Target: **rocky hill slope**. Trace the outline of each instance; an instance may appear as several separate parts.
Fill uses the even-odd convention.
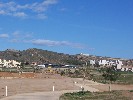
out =
[[[29,49],[21,51],[8,49],[4,51],[0,51],[0,59],[12,60],[16,60],[20,62],[25,62],[29,63],[36,62],[39,64],[47,63],[60,64],[68,64],[81,65],[82,63],[82,61],[78,60],[76,56],[74,55],[65,54],[61,53],[54,52],[40,49],[32,48],[33,49]]]
[[[127,66],[127,65],[129,66],[133,66],[133,60],[128,60],[117,58],[106,57],[96,56],[91,55],[87,56],[81,54],[73,55],[66,54],[54,52],[40,49],[32,48],[31,49],[23,50],[24,51],[16,50],[8,49],[4,51],[0,51],[0,59],[12,60],[16,60],[20,62],[26,62],[31,64],[33,62],[37,62],[39,64],[49,63],[56,64],[67,64],[78,65],[82,65],[86,64],[87,61],[89,64],[89,60],[103,60],[101,59],[108,60],[122,60],[124,65]]]

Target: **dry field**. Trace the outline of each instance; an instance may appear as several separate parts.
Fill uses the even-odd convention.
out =
[[[70,78],[58,75],[59,74],[54,74],[36,73],[37,74],[31,73],[21,73],[23,74],[15,73],[8,73],[0,72],[0,99],[5,97],[5,86],[9,87],[8,88],[8,96],[19,94],[26,93],[43,92],[48,91],[52,91],[52,87],[55,86],[55,91],[68,90],[81,90],[80,86],[82,85],[85,86],[86,90],[93,89],[95,89],[101,91],[108,91],[108,85],[106,85],[100,84],[92,81],[86,80],[84,83],[82,79]],[[133,85],[112,85],[112,90],[133,90]],[[73,82],[77,82],[76,86],[75,83]]]
[[[66,90],[73,90],[78,89],[80,88],[76,86],[75,87],[73,83],[74,79],[69,78],[60,76],[61,75],[56,74],[52,75],[54,74],[46,74],[36,73],[38,74],[30,73],[24,73],[20,75],[18,74],[20,73],[9,73],[5,72],[7,73],[0,72],[0,98],[6,97],[5,96],[5,86],[9,87],[8,88],[8,96],[15,95],[15,94],[28,93],[39,92],[52,91],[52,87],[55,86],[55,91]]]

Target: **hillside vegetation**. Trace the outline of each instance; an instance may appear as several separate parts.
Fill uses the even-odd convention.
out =
[[[0,59],[12,60],[16,60],[20,62],[26,62],[28,63],[37,62],[37,64],[49,63],[56,64],[66,64],[77,65],[82,66],[86,65],[87,62],[89,66],[89,60],[96,60],[96,61],[104,59],[105,60],[118,60],[118,59],[123,61],[123,63],[126,67],[127,65],[129,66],[133,66],[133,60],[128,60],[117,58],[106,57],[96,56],[91,55],[87,56],[81,55],[83,54],[72,55],[60,53],[55,52],[51,51],[44,50],[40,49],[32,48],[31,49],[23,50],[24,51],[16,50],[8,49],[4,51],[0,51]]]
[[[12,60],[16,60],[20,62],[25,62],[29,63],[36,62],[39,64],[47,63],[60,64],[69,64],[78,65],[82,65],[83,62],[77,59],[75,55],[72,55],[60,53],[49,51],[40,49],[32,48],[33,49],[29,49],[21,51],[8,49],[4,51],[0,51],[0,59]]]

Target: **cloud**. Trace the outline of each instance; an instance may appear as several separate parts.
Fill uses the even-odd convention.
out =
[[[23,43],[24,41],[31,40],[33,37],[33,33],[29,32],[27,32],[17,31],[19,30],[12,32],[10,38],[10,40],[9,41],[13,43],[18,43],[19,42]]]
[[[17,39],[11,39],[10,42],[17,43],[21,41]]]
[[[87,47],[83,45],[78,43],[73,43],[66,41],[55,41],[42,39],[38,39],[36,40],[32,40],[31,43],[33,43],[35,45],[48,46],[66,46],[74,48],[84,49]]]
[[[68,42],[64,41],[58,41],[44,40],[38,39],[31,42],[36,45],[41,45],[54,46],[64,45],[68,45]]]
[[[7,13],[3,10],[0,10],[0,15],[5,15]]]
[[[61,9],[59,10],[63,12],[67,10],[67,8],[61,8]]]
[[[35,2],[30,4],[26,4],[22,5],[15,2],[9,1],[11,2],[5,2],[7,3],[3,2],[0,2],[0,15],[5,15],[19,17],[26,17],[30,16],[30,17],[32,16],[37,17],[33,15],[38,15],[38,18],[45,19],[46,17],[45,12],[48,10],[49,6],[56,4],[58,0],[45,0],[42,2]],[[27,12],[28,10],[28,14]]]
[[[39,14],[36,16],[40,19],[46,19],[48,17],[44,14]]]
[[[28,15],[23,12],[16,12],[18,13],[14,13],[13,16],[20,17],[26,17]]]
[[[13,37],[17,38],[20,37],[21,37],[21,35],[20,31],[16,31],[12,33]]]
[[[12,33],[12,37],[15,38],[31,38],[33,33],[34,32],[26,32],[18,31],[19,30],[15,31]]]
[[[8,38],[10,36],[7,34],[0,34],[0,38]]]

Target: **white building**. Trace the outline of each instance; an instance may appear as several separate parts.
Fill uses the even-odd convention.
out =
[[[8,60],[8,61],[4,59],[5,60],[1,60],[0,58],[0,63],[1,67],[11,68],[14,67],[20,67],[21,63],[14,60]]]
[[[122,61],[118,60],[116,61],[117,69],[121,69],[123,64]]]
[[[99,65],[104,65],[104,66],[109,63],[105,60],[100,60],[99,63]]]
[[[80,55],[87,56],[89,56],[89,54],[86,54],[80,53]]]
[[[93,65],[95,65],[95,60],[90,60],[90,64]]]

